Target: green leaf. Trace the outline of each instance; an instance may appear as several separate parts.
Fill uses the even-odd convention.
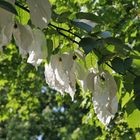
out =
[[[133,87],[134,89],[133,82],[135,78],[134,75],[130,74],[132,73],[127,72],[124,76],[123,74],[123,83],[125,90],[129,93],[133,92]]]
[[[127,121],[130,128],[139,128],[140,124],[139,118],[140,114],[140,111],[139,110],[135,108],[133,112],[131,112],[133,113],[129,115],[126,120]]]
[[[51,39],[47,39],[47,45],[48,53],[48,57],[47,58],[49,62],[50,60],[50,58],[53,51],[53,41]]]
[[[111,37],[107,38],[105,40],[108,44],[112,44],[116,46],[120,46],[121,45],[122,47],[123,44],[121,40],[117,38]]]
[[[115,54],[108,51],[108,54],[104,55],[99,59],[98,64],[100,65],[107,61],[108,61],[115,56]]]
[[[134,59],[128,58],[127,57],[124,61],[124,66],[126,71],[127,70],[131,67],[132,63],[132,60]]]
[[[134,102],[137,108],[140,110],[140,95],[139,95],[135,97]]]
[[[80,12],[76,14],[76,17],[79,19],[85,19],[90,20],[97,23],[102,23],[101,17],[98,16],[94,14],[90,13],[88,13]]]
[[[79,21],[72,21],[71,23],[75,26],[88,32],[91,32],[93,28],[89,25],[83,22]]]
[[[96,40],[90,37],[85,37],[84,39],[83,37],[79,43],[79,46],[82,47],[86,54],[87,54],[93,50],[95,47],[96,49],[96,44],[97,44]]]
[[[18,14],[14,6],[10,3],[6,1],[1,0],[0,3],[0,7],[16,15],[18,15]]]
[[[125,70],[123,60],[121,58],[117,57],[115,57],[111,62],[113,69],[118,73],[124,73]]]
[[[137,96],[139,94],[140,96],[140,76],[139,76],[135,78],[134,81],[134,92]]]
[[[112,63],[111,61],[112,66],[116,72],[121,73],[123,73],[130,68],[132,63],[132,59],[131,58],[127,58],[124,60],[118,57],[115,57],[112,61]]]
[[[104,31],[99,34],[102,38],[108,38],[112,36],[110,31]]]
[[[71,14],[71,12],[69,11],[65,12],[64,12],[59,15],[58,14],[57,22],[61,23],[65,23],[68,19],[68,18]]]
[[[108,37],[110,38],[105,38],[104,40],[107,44],[111,44],[115,46],[115,50],[120,53],[123,54],[125,54],[126,50],[130,50],[129,51],[131,50],[130,47],[129,47],[120,40],[120,39],[112,37]]]
[[[30,14],[26,11],[17,6],[16,9],[18,13],[18,16],[16,17],[20,22],[21,23],[24,25],[28,23],[29,25]]]

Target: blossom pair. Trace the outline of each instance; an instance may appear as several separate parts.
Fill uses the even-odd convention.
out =
[[[103,124],[108,125],[111,120],[114,116],[117,111],[118,107],[118,103],[116,95],[117,91],[117,87],[116,83],[114,79],[108,71],[104,70],[98,72],[93,68],[89,70],[85,71],[85,68],[79,63],[74,59],[74,53],[72,52],[68,53],[68,52],[64,54],[59,54],[53,55],[51,56],[50,63],[45,65],[45,75],[46,81],[50,87],[58,91],[63,95],[65,92],[71,95],[72,100],[74,100],[74,96],[76,89],[76,81],[80,81],[81,85],[84,90],[84,92],[88,91],[92,93],[95,113],[96,113],[98,118]]]

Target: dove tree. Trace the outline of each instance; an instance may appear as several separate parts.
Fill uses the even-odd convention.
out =
[[[138,119],[140,112],[139,96],[140,88],[139,83],[140,79],[139,68],[140,61],[139,44],[139,9],[140,1],[132,1],[122,2],[116,0],[112,2],[107,0],[91,1],[86,0],[82,1],[78,0],[62,1],[50,0],[2,0],[0,3],[0,48],[1,52],[0,67],[0,80],[1,102],[1,109],[5,111],[1,112],[0,122],[4,124],[10,119],[9,129],[8,133],[2,131],[2,136],[6,138],[13,137],[13,139],[35,139],[38,137],[54,139],[68,139],[65,134],[70,135],[69,139],[89,139],[97,138],[114,139],[113,133],[116,131],[115,137],[122,137],[131,139],[140,137],[139,132],[140,121]],[[77,109],[77,119],[73,120],[76,116],[71,116],[74,123],[80,118],[82,122],[80,127],[75,126],[71,132],[68,127],[73,127],[71,125],[67,127],[62,125],[60,131],[58,128],[53,138],[55,131],[53,124],[52,129],[50,125],[41,127],[43,119],[51,123],[51,119],[50,115],[55,118],[53,113],[59,114],[60,121],[62,116],[69,114],[67,105],[72,106]],[[24,132],[14,137],[14,131],[10,133],[12,129],[14,121],[20,119],[24,125],[21,128],[31,129],[31,120],[33,117],[39,121],[40,128],[34,134],[27,134],[31,131]],[[97,135],[95,136],[91,135],[87,136],[92,129]],[[47,95],[49,98],[42,99],[42,94]],[[40,108],[41,116],[36,112]],[[52,106],[58,104],[58,108]],[[87,126],[91,126],[88,132]],[[8,130],[3,127],[0,130]],[[36,120],[33,124],[37,126]],[[18,120],[17,125],[21,122]],[[23,138],[24,133],[27,135]],[[47,129],[51,130],[47,133]],[[88,125],[84,127],[83,124]]]

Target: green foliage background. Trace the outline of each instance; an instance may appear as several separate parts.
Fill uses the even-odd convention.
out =
[[[78,40],[81,48],[86,54],[86,63],[89,68],[95,65],[96,61],[103,68],[112,71],[112,67],[116,73],[113,74],[118,86],[119,111],[114,119],[108,127],[104,127],[98,120],[94,112],[92,101],[92,95],[89,93],[82,93],[79,86],[77,84],[77,90],[74,102],[73,103],[68,95],[62,96],[55,91],[49,88],[45,82],[43,64],[36,69],[21,58],[17,48],[13,40],[9,46],[3,47],[3,53],[0,54],[0,140],[36,140],[38,136],[42,136],[42,140],[106,140],[140,140],[140,122],[139,118],[140,114],[140,52],[140,4],[140,0],[100,0],[96,1],[82,0],[51,0],[53,14],[51,22],[48,27],[44,32],[48,41],[48,50],[50,55],[59,51],[62,52],[75,49],[75,48],[79,47],[73,40]],[[18,16],[15,18],[23,24],[31,24],[29,20],[30,18],[29,13],[15,5]],[[75,20],[75,18],[80,19],[89,19],[98,24],[93,28],[92,28]],[[16,0],[16,3],[26,7],[25,1],[21,0]],[[81,12],[81,9],[84,9],[86,13]],[[72,35],[70,32],[74,33],[76,35]],[[112,35],[108,37],[108,33]]]

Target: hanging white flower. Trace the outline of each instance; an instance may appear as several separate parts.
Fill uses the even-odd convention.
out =
[[[47,44],[46,39],[44,34],[41,30],[37,29],[34,29],[33,32],[33,39],[32,46],[29,52],[29,56],[27,62],[35,66],[37,66],[41,64],[42,60],[47,58],[48,53],[47,48]]]
[[[109,124],[111,120],[114,116],[117,111],[118,107],[118,103],[116,95],[117,91],[117,86],[115,81],[113,77],[107,71],[103,71],[98,74],[100,75],[96,75],[94,78],[94,82],[93,87],[94,87],[93,94],[93,100],[95,113],[96,113],[98,118],[104,125],[108,125]]]
[[[52,55],[50,61],[50,63],[45,65],[45,75],[46,81],[50,87],[58,91],[63,95],[65,92],[70,94],[70,95],[73,101],[74,97],[74,96],[76,89],[76,82],[75,69],[73,57],[73,53],[69,53],[65,54],[60,54]]]
[[[34,25],[42,29],[47,27],[48,24],[51,18],[51,6],[49,0],[27,0],[27,3],[29,7],[31,16],[31,20]]]
[[[19,48],[20,53],[24,59],[25,56],[26,58],[27,52],[28,54],[31,49],[32,51],[32,45],[34,40],[33,33],[33,32],[30,26],[28,25],[24,25],[17,23],[16,23],[14,27],[13,34],[15,41],[16,44]]]
[[[14,23],[14,14],[13,14],[10,12],[2,8],[0,8],[0,18],[1,16],[0,21],[0,49],[2,46],[6,46],[11,41],[13,29]],[[7,0],[8,2],[13,3],[14,3],[14,0]]]
[[[13,33],[14,38],[16,43],[19,48],[19,50],[23,58],[27,56],[28,52],[29,54],[29,56],[27,62],[35,66],[37,66],[41,64],[42,60],[46,58],[48,54],[47,51],[47,44],[46,39],[44,34],[41,30],[37,29],[33,29],[33,31],[29,25],[24,25],[17,23],[14,28]]]

